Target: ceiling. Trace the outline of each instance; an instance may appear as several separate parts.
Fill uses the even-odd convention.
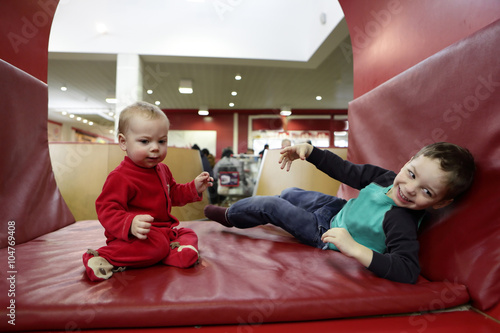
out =
[[[285,105],[293,109],[345,109],[352,98],[352,57],[347,27],[336,1],[317,0],[316,7],[308,0],[285,0],[273,0],[274,7],[263,0],[244,1],[200,0],[196,2],[185,0],[155,0],[151,2],[175,4],[175,8],[163,8],[172,18],[158,26],[150,22],[143,6],[136,10],[139,1],[127,0],[99,0],[99,11],[90,3],[96,0],[62,0],[56,12],[49,44],[48,84],[49,88],[49,119],[84,128],[89,125],[76,120],[77,116],[95,123],[93,127],[113,128],[115,105],[106,103],[105,98],[115,97],[117,69],[117,54],[133,52],[141,57],[142,94],[143,100],[158,104],[162,109],[186,109],[195,110],[205,107],[210,110],[279,109]],[[156,42],[165,36],[183,35],[183,43],[177,43],[175,49],[162,49],[154,44],[172,45],[172,41]],[[179,94],[178,87],[181,79],[193,80],[193,94]],[[206,40],[210,36],[216,36],[212,42],[219,47],[224,42],[232,46],[231,51],[208,48]],[[200,27],[187,34],[180,25],[189,23]],[[99,34],[94,31],[96,23],[104,24],[109,30]],[[148,16],[160,11],[153,6],[147,9]],[[193,8],[202,8],[196,13],[199,21],[193,21]],[[119,23],[126,22],[135,29],[128,31]],[[221,36],[225,30],[234,32],[232,36]],[[183,16],[183,21],[175,21],[175,16]],[[241,74],[242,80],[235,80],[235,74]],[[220,41],[230,37],[231,43]],[[66,91],[61,91],[62,86],[68,87]],[[246,44],[252,44],[252,52]],[[186,44],[182,50],[179,44]],[[72,113],[76,118],[69,118]]]

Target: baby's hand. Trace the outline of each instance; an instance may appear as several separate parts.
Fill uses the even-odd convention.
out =
[[[194,181],[197,192],[200,193],[204,192],[207,188],[213,186],[213,183],[214,179],[210,176],[208,172],[202,172],[201,174],[196,177]]]
[[[142,240],[147,239],[147,235],[150,231],[151,225],[150,221],[151,222],[155,221],[153,217],[149,215],[136,215],[133,220],[131,226],[130,230],[132,234],[133,235],[138,238]]]

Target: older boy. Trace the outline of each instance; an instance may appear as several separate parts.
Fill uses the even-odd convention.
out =
[[[129,267],[145,267],[161,262],[168,265],[184,268],[194,265],[198,261],[197,235],[189,228],[174,228],[180,223],[171,213],[172,206],[179,206],[201,200],[201,193],[211,186],[213,180],[207,172],[203,172],[188,184],[177,184],[167,166],[161,163],[166,156],[169,125],[168,117],[157,107],[148,103],[138,102],[124,109],[120,114],[118,133],[119,147],[128,154],[118,167],[110,173],[104,185],[102,192],[96,201],[96,208],[99,220],[104,227],[107,245],[95,251],[90,250],[82,256],[88,277],[93,281],[99,281],[110,278],[114,272]]]
[[[330,176],[354,188],[361,190],[358,197],[348,201],[321,193],[292,188],[283,191],[280,196],[247,198],[239,201],[229,208],[207,206],[204,213],[207,217],[229,227],[247,228],[268,223],[281,227],[302,242],[314,247],[337,250],[355,259],[377,275],[397,282],[416,283],[420,270],[418,256],[419,246],[417,238],[417,230],[427,208],[441,208],[450,204],[456,196],[466,191],[471,185],[475,168],[473,156],[465,149],[451,143],[436,143],[423,148],[409,161],[405,164],[398,174],[373,165],[358,165],[344,160],[331,152],[318,149],[306,144],[283,148],[280,160],[281,168],[289,170],[292,162],[297,159],[306,160]]]

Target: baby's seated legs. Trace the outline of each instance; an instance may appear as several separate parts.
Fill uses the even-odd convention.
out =
[[[187,268],[192,266],[197,263],[199,258],[198,245],[198,239],[195,233],[191,229],[185,228],[177,228],[178,235],[177,239],[173,240],[170,245],[171,249],[170,253],[162,260],[164,264],[181,268]]]
[[[131,242],[116,239],[110,242],[96,251],[90,250],[83,254],[83,262],[88,276],[91,281],[102,281],[111,277],[116,272],[121,271],[126,267],[135,268],[151,266],[159,262],[169,254],[170,250],[168,237],[162,232],[160,232],[156,229],[152,229],[146,240],[133,239]]]

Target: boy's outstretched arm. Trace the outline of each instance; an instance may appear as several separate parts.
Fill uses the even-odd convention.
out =
[[[313,150],[313,146],[306,143],[293,146],[286,147],[280,151],[281,156],[278,162],[281,164],[281,169],[284,169],[286,166],[286,170],[289,171],[291,167],[292,162],[297,159],[305,160],[309,156]]]
[[[332,228],[325,232],[322,236],[322,241],[326,243],[331,243],[335,245],[341,252],[347,256],[355,259],[359,262],[366,267],[370,266],[373,258],[373,251],[357,242],[353,239],[349,232],[344,228]]]

